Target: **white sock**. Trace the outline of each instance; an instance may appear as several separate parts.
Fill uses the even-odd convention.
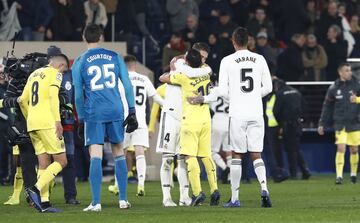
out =
[[[226,161],[227,167],[231,168],[229,167],[231,167],[231,163],[232,157],[231,155],[227,156],[226,157]]]
[[[114,177],[115,179],[114,186],[118,187],[118,184],[117,179],[115,174]]]
[[[173,156],[169,154],[163,154],[162,159],[162,164],[160,170],[160,174],[161,184],[163,196],[163,201],[168,200],[166,199],[171,199],[171,192],[170,194],[171,185],[170,187],[171,181],[171,164],[173,161]]]
[[[234,202],[239,199],[239,190],[241,177],[242,171],[242,160],[240,159],[232,159],[231,163],[230,172],[231,190],[232,194],[231,197],[231,201]]]
[[[136,157],[136,165],[138,180],[138,186],[140,187],[144,187],[146,172],[146,162],[145,157],[144,155],[140,155]]]
[[[213,154],[212,152],[212,156],[213,160],[217,166],[218,166],[223,170],[225,170],[227,166],[226,165],[224,161],[221,156],[217,153],[214,152]]]
[[[177,174],[180,190],[180,201],[183,201],[184,199],[189,197],[189,182],[188,178],[187,169],[185,161],[185,160],[183,157],[178,159],[178,166],[177,170],[178,170]]]
[[[261,159],[257,159],[254,161],[253,162],[254,169],[261,187],[261,190],[264,190],[268,192],[267,183],[266,175],[266,171],[264,163],[262,159],[260,158]]]

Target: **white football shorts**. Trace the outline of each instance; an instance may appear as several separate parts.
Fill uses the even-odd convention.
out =
[[[221,127],[217,124],[220,124],[225,125],[225,123],[218,123],[213,122],[212,125],[212,131],[211,140],[212,140],[211,144],[212,152],[219,153],[221,148],[224,152],[226,152],[231,151],[229,145],[229,141],[228,128]]]
[[[157,154],[158,153],[164,153],[177,154],[179,150],[180,144],[180,135],[181,121],[176,119],[172,116],[165,112],[162,112],[161,115],[160,124],[156,149]]]
[[[139,128],[134,131],[135,132],[129,133],[125,133],[124,142],[124,148],[127,148],[131,146],[142,146],[146,148],[149,148],[149,133],[148,128]]]
[[[239,120],[231,116],[230,121],[230,128],[229,135],[230,149],[236,153],[259,152],[263,152],[264,129],[264,119],[260,118],[257,120],[247,121],[243,120]]]

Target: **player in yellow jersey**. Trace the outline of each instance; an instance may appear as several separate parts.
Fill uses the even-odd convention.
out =
[[[62,72],[67,68],[67,59],[65,55],[59,55],[51,58],[48,66],[35,70],[29,77],[22,94],[19,98],[20,106],[27,121],[27,128],[37,156],[39,164],[38,179],[35,185],[26,189],[26,191],[35,208],[42,212],[56,212],[60,211],[51,206],[48,199],[49,188],[49,184],[55,177],[67,164],[65,149],[63,138],[63,131],[60,119],[59,99],[58,95],[62,79]],[[51,163],[51,156],[55,162]]]
[[[208,95],[210,84],[210,75],[190,79],[185,75],[181,73],[176,73],[171,75],[167,74],[160,77],[160,81],[166,83],[180,85],[182,92],[182,106],[183,104],[182,118],[180,134],[180,154],[185,156],[186,160],[190,184],[193,192],[192,206],[196,206],[205,200],[205,194],[202,192],[200,180],[200,168],[196,157],[207,158],[211,161],[211,120],[209,106],[205,104],[199,105],[192,105],[187,102],[187,97],[191,97],[198,93],[205,95]],[[198,67],[202,64],[201,55],[198,50],[190,49],[186,54],[185,59],[188,65],[194,68]],[[217,195],[212,199],[211,204],[217,205],[220,198],[217,188],[213,191]],[[216,181],[216,176],[212,177],[208,177],[210,181]]]

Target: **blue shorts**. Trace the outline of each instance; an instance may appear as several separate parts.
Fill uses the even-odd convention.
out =
[[[85,146],[93,145],[94,144],[98,144],[103,145],[106,137],[111,144],[115,144],[122,143],[124,139],[124,132],[123,121],[115,121],[113,122],[85,122],[84,127],[85,136],[84,134],[85,144]]]

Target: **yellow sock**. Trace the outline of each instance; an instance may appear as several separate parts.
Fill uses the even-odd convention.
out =
[[[128,178],[133,177],[133,172],[132,171],[128,171]]]
[[[337,177],[341,177],[342,179],[343,175],[344,159],[345,154],[341,152],[337,152],[336,155],[336,160],[335,158],[336,166],[336,175]]]
[[[21,167],[17,167],[16,170],[16,172],[14,178],[14,187],[13,196],[18,197],[19,197],[23,187],[23,182],[22,171]]]
[[[197,159],[198,158],[192,157],[186,160],[189,179],[189,180],[192,190],[194,196],[198,196],[202,190],[201,188],[200,175],[200,168]]]
[[[350,158],[351,172],[351,176],[356,176],[357,174],[358,167],[359,157],[358,153],[354,154],[350,154]]]
[[[49,201],[49,184],[46,184],[40,191],[41,202],[45,202]],[[38,181],[43,174],[44,174],[45,170],[46,169],[38,169],[37,175]]]
[[[62,170],[62,165],[61,167],[60,163],[54,161],[53,163],[46,168],[39,178],[36,184],[36,186],[40,191],[53,180],[58,173]]]
[[[216,190],[218,189],[217,180],[216,171],[216,167],[214,162],[211,157],[205,157],[201,159],[205,167],[207,174],[207,176],[210,188],[210,192],[212,193]]]

